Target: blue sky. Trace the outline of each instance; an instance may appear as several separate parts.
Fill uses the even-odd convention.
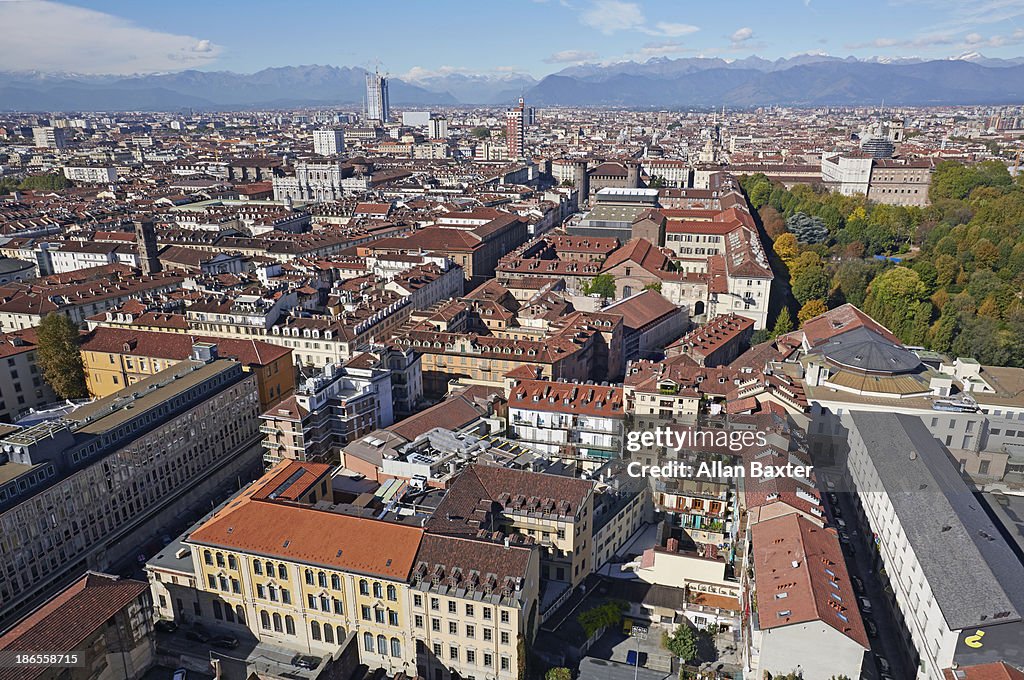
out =
[[[1024,55],[1024,0],[690,0],[394,0],[390,1],[228,0],[115,0],[56,2],[49,0],[0,0],[0,25],[7,27],[0,43],[0,69],[124,74],[193,68],[250,72],[266,67],[312,63],[372,67],[378,60],[383,71],[413,79],[444,72],[490,73],[523,72],[539,77],[576,63],[640,60],[661,56],[780,57],[815,51],[842,56],[912,56],[944,58],[975,51],[992,58]]]

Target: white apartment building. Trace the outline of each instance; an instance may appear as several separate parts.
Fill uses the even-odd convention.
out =
[[[821,165],[821,173],[823,184],[834,187],[840,194],[847,195],[868,194],[873,164],[873,158],[868,155],[851,155],[827,152],[822,154]]]
[[[314,152],[319,155],[326,156],[332,156],[344,153],[345,145],[344,131],[340,129],[329,129],[325,130],[317,130],[313,131],[313,140]]]
[[[115,182],[117,179],[117,172],[115,168],[110,166],[65,166],[63,170],[65,177],[69,180],[77,182],[86,183],[106,184]]]
[[[1006,660],[1019,665],[1024,659],[1024,592],[1019,585],[1024,581],[1024,567],[960,475],[945,448],[937,442],[920,419],[906,414],[854,412],[843,417],[849,431],[850,450],[845,470],[859,500],[863,529],[876,538],[878,571],[885,571],[906,637],[920,659],[916,677],[922,680],[944,680],[943,670],[986,661]]]

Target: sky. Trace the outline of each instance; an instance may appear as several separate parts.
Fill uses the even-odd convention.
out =
[[[656,0],[320,0],[100,0],[94,1],[0,0],[0,70],[122,75],[200,69],[250,73],[267,67],[318,64],[372,68],[412,81],[452,72],[491,75],[526,73],[538,78],[574,64],[702,56],[733,59],[754,55],[769,59],[821,52],[837,56],[949,58],[969,52],[1006,58],[1024,55],[1024,0]]]

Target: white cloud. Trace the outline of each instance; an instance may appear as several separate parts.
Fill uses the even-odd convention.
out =
[[[577,63],[596,59],[598,55],[596,52],[580,50],[565,50],[554,53],[545,59],[545,63],[553,64],[566,63]]]
[[[0,68],[13,71],[26,70],[122,75],[182,70],[204,66],[216,60],[223,49],[209,40],[158,31],[139,26],[125,19],[98,11],[45,0],[15,0],[0,2],[0,25],[5,26],[0,43]]]
[[[650,26],[639,4],[620,0],[593,0],[590,6],[581,14],[580,19],[583,24],[608,35],[621,31],[635,31],[654,36],[671,37],[678,37],[691,34],[698,31],[699,27],[683,23],[662,21]]]
[[[581,21],[586,25],[608,35],[623,30],[635,30],[643,27],[646,21],[642,10],[636,3],[624,2],[617,0],[596,0],[589,9],[582,14]]]
[[[691,34],[699,31],[699,27],[687,24],[680,23],[660,22],[655,25],[656,29],[656,33],[669,37],[679,37]]]
[[[730,37],[731,41],[735,44],[739,44],[754,38],[754,30],[748,27],[742,27],[734,32]]]

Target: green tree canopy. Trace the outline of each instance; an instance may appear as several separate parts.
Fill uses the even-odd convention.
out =
[[[616,289],[615,278],[610,274],[605,273],[596,276],[582,286],[582,292],[586,295],[598,294],[606,298],[614,298],[616,295]]]
[[[37,358],[44,378],[58,396],[65,400],[88,397],[82,358],[78,348],[79,338],[78,328],[67,316],[57,313],[49,313],[42,321],[37,330]]]
[[[680,658],[685,662],[689,662],[697,657],[698,652],[699,634],[690,626],[686,624],[681,624],[670,634],[664,632],[662,642],[665,648],[676,656]]]

